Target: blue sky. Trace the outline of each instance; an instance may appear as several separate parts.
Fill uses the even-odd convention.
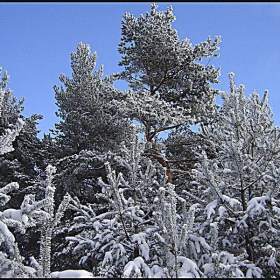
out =
[[[70,56],[71,52],[76,51],[79,41],[90,45],[92,52],[96,51],[98,56],[97,63],[97,69],[103,63],[105,75],[120,71],[118,64],[121,57],[117,50],[121,35],[121,20],[126,11],[138,17],[150,10],[151,2],[94,2],[74,3],[60,2],[15,3],[1,2],[0,7],[1,22],[0,37],[0,65],[10,74],[10,82],[9,86],[13,91],[13,95],[19,99],[25,98],[23,114],[28,117],[33,113],[44,115],[37,128],[41,130],[40,135],[48,132],[58,120],[55,115],[56,107],[53,86],[60,85],[59,76],[62,72],[71,77]],[[176,17],[173,27],[178,30],[180,39],[189,38],[190,42],[194,45],[206,40],[209,35],[213,38],[217,35],[221,35],[220,56],[212,60],[213,65],[221,68],[220,84],[214,87],[224,90],[229,90],[228,73],[234,71],[236,85],[244,84],[247,97],[255,89],[262,97],[265,89],[269,89],[269,103],[273,109],[275,125],[280,125],[280,3],[236,2],[156,2],[160,10],[166,10],[168,6],[173,5],[173,12]],[[121,87],[120,83],[115,87]]]

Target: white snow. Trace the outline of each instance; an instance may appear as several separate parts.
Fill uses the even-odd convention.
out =
[[[223,200],[229,203],[231,207],[234,207],[236,205],[241,205],[241,202],[234,198],[231,198],[225,195],[223,195],[221,196]]]
[[[178,258],[178,262],[182,263],[182,266],[179,271],[179,277],[182,278],[200,278],[200,276],[198,272],[199,270],[196,264],[196,263],[189,259],[185,257],[179,256]]]
[[[198,252],[200,252],[200,245],[202,245],[205,249],[210,250],[211,250],[211,247],[207,244],[206,240],[202,237],[194,235],[195,234],[190,234],[189,236],[190,240],[194,241]]]
[[[63,271],[56,271],[51,273],[51,278],[95,278],[92,273],[89,272],[85,270],[67,270]]]
[[[247,212],[248,212],[252,215],[259,214],[264,211],[265,211],[264,205],[266,204],[267,198],[266,196],[261,196],[263,197],[255,197],[250,200],[247,205]]]
[[[130,277],[131,273],[133,272],[135,273],[134,276],[139,277],[137,278],[144,276],[147,278],[153,277],[153,275],[150,269],[146,263],[144,261],[142,257],[137,257],[132,261],[128,262],[124,268],[123,277]],[[142,275],[141,268],[142,270],[144,275]]]
[[[132,236],[132,240],[133,242],[137,242],[139,245],[139,249],[140,247],[141,254],[144,258],[145,260],[149,260],[149,247],[147,243],[146,242],[146,233],[141,232],[137,234],[135,234]]]
[[[95,221],[93,224],[93,228],[97,231],[99,231],[100,228],[102,228],[102,224],[98,221]]]
[[[225,215],[223,214],[227,212],[226,208],[224,206],[220,206],[218,210],[219,215],[219,219],[218,220],[221,218],[223,217],[221,216]]]
[[[207,219],[209,219],[212,214],[215,214],[215,210],[214,209],[216,208],[217,204],[217,200],[215,200],[211,202],[206,206],[205,210],[206,208],[207,214]]]
[[[15,242],[15,239],[13,234],[11,233],[6,225],[7,224],[4,224],[0,219],[0,232],[2,232],[3,233],[5,237],[9,238],[12,242]]]
[[[111,261],[112,261],[113,258],[112,255],[111,251],[107,251],[109,252],[106,252],[102,263],[102,266],[105,266],[106,264],[107,263]]]
[[[205,276],[206,275],[212,273],[213,273],[213,264],[211,263],[207,263],[202,266],[202,267],[204,271]]]
[[[28,216],[24,214],[22,216],[22,221],[25,225],[28,221]]]
[[[24,214],[22,214],[23,210],[19,209],[7,209],[3,211],[2,214],[4,216],[7,218],[9,218],[15,220],[20,221],[26,224],[28,221],[28,216]]]
[[[225,168],[224,170],[223,168],[223,173],[226,174],[233,172],[230,170],[232,169]]]

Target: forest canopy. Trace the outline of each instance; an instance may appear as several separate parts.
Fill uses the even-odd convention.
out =
[[[279,195],[280,177],[280,127],[273,124],[273,111],[268,102],[268,90],[261,96],[255,91],[245,97],[245,85],[235,85],[233,72],[229,73],[229,91],[217,90],[221,69],[202,61],[218,61],[221,37],[209,38],[193,47],[189,38],[181,40],[172,25],[175,20],[171,5],[166,11],[159,11],[157,5],[153,3],[149,12],[138,17],[126,12],[121,22],[121,36],[118,48],[121,58],[119,65],[122,71],[104,77],[103,66],[96,70],[97,52],[92,53],[90,45],[79,42],[76,51],[71,53],[72,77],[60,74],[61,85],[54,85],[58,120],[51,132],[38,139],[37,123],[43,116],[34,113],[31,117],[24,117],[24,100],[18,100],[8,87],[9,77],[6,71],[0,73],[0,278],[28,277],[57,278],[85,277],[120,278],[201,278],[276,278],[280,276],[280,199]],[[114,81],[124,80],[129,88],[123,91],[115,88]],[[221,98],[221,104],[216,103],[217,97]]]

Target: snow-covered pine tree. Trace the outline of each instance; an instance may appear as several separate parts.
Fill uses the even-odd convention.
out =
[[[35,195],[27,195],[25,196],[20,209],[13,209],[9,208],[0,213],[0,273],[1,277],[15,278],[22,277],[32,277],[39,276],[50,277],[51,242],[53,231],[58,224],[66,209],[70,200],[70,196],[66,194],[58,209],[56,215],[54,215],[54,194],[55,188],[51,186],[52,174],[55,170],[52,166],[48,166],[46,170],[47,174],[47,182],[45,199],[35,202]],[[14,235],[9,228],[14,228],[14,231],[25,235],[26,228],[34,226],[41,223],[42,231],[40,243],[40,265],[32,255],[30,265],[35,267],[33,268],[23,264],[24,259],[21,255]],[[19,118],[18,124],[14,129],[7,130],[1,137],[0,154],[6,154],[14,149],[10,146],[24,124]],[[10,199],[9,193],[19,188],[18,183],[13,182],[0,189],[0,203],[1,209]],[[39,210],[45,207],[45,211]],[[0,112],[2,111],[0,106]]]
[[[0,153],[0,189],[11,182],[17,182],[19,187],[11,192],[9,201],[5,204],[5,208],[20,208],[25,195],[31,194],[38,190],[37,185],[40,180],[39,175],[43,173],[45,168],[47,159],[46,154],[43,148],[43,142],[38,138],[37,121],[41,119],[42,115],[32,114],[29,118],[22,115],[24,108],[24,99],[18,101],[13,95],[13,91],[8,86],[10,78],[6,71],[2,72],[2,68],[0,71],[0,86],[1,96],[0,100],[1,106],[0,129],[1,137],[0,141],[1,151],[5,145],[8,153]],[[29,234],[37,234],[33,229],[32,232],[28,228],[24,235],[14,233],[17,241],[21,244],[20,248],[21,254],[25,257],[35,254],[37,248],[37,244],[33,242],[35,236]],[[37,199],[39,199],[39,193],[37,193]],[[10,145],[6,145],[9,141]]]
[[[201,121],[207,121],[213,114],[215,108],[214,103],[217,91],[211,88],[210,83],[218,83],[219,69],[215,70],[213,66],[204,66],[197,62],[207,58],[211,59],[218,48],[220,38],[216,37],[214,42],[210,39],[198,45],[193,48],[187,39],[180,42],[176,30],[171,28],[171,23],[175,20],[171,6],[166,13],[155,11],[157,7],[153,3],[151,12],[146,14],[146,19],[142,15],[138,20],[129,14],[125,14],[125,19],[122,23],[122,33],[123,37],[119,46],[119,52],[124,55],[120,65],[126,67],[119,77],[128,81],[132,89],[124,92],[118,92],[118,98],[111,100],[118,115],[138,122],[141,132],[143,132],[146,143],[143,153],[147,160],[152,160],[152,165],[158,166],[157,169],[163,168],[166,173],[166,180],[172,186],[175,174],[188,174],[188,170],[179,170],[172,168],[172,153],[168,160],[165,153],[167,147],[159,137],[160,132],[167,132],[179,128],[187,128],[189,124],[194,124]],[[91,248],[92,241],[80,241],[85,239],[92,240],[92,229],[89,233],[83,232],[87,237],[69,237],[70,245],[79,243],[75,250],[76,253],[85,248]],[[90,214],[86,215],[83,210],[84,219],[88,219],[92,215],[100,216],[95,210],[89,210]],[[122,177],[130,174],[129,168],[125,167]],[[101,213],[109,212],[105,204],[99,206],[104,208]],[[197,245],[203,238],[188,243]],[[113,269],[110,263],[110,273],[121,273]],[[114,175],[106,174],[117,180],[116,170]],[[114,195],[114,185],[111,181],[110,187]],[[176,275],[177,268],[170,274]],[[90,250],[87,257],[91,256],[92,252]],[[105,257],[100,252],[102,261]],[[77,199],[76,211],[79,209]],[[206,244],[204,250],[209,250]],[[82,230],[84,226],[78,227]]]
[[[20,185],[16,182],[12,182],[0,188],[0,277],[14,278],[25,277],[50,276],[51,236],[54,228],[59,222],[69,202],[70,198],[67,194],[60,205],[55,216],[53,214],[54,201],[53,196],[55,188],[51,186],[52,173],[53,169],[50,165],[47,170],[47,184],[45,198],[39,201],[35,201],[35,195],[31,194],[25,195],[19,209],[9,208],[7,204],[11,198],[10,194],[18,190]],[[16,114],[8,114],[8,112],[16,111],[17,106],[12,106],[16,101],[16,99],[9,103],[9,99],[12,93],[11,90],[3,90],[7,86],[8,78],[6,71],[0,83],[0,114],[1,128],[2,135],[0,135],[0,155],[5,155],[15,150],[13,144],[27,122],[34,123],[36,117],[33,116],[29,119],[18,118],[14,124],[8,124]],[[33,256],[31,258],[30,266],[24,265],[25,259],[19,250],[18,241],[20,235],[24,235],[27,229],[39,224],[43,227],[42,232],[40,256],[41,262],[40,266]],[[46,207],[46,212],[40,209]],[[4,129],[5,125],[9,128]],[[21,243],[19,247],[23,247]]]
[[[124,138],[128,138],[131,132],[129,122],[125,119],[120,117],[112,104],[111,106],[111,100],[117,96],[118,91],[114,88],[113,83],[115,80],[114,75],[103,77],[103,65],[98,70],[94,70],[96,64],[97,52],[91,53],[90,45],[79,42],[76,52],[71,52],[71,57],[72,79],[61,73],[59,78],[63,85],[62,87],[54,86],[56,102],[58,109],[56,115],[61,119],[60,122],[55,124],[55,129],[51,131],[56,135],[55,140],[57,145],[62,153],[60,157],[76,154],[83,150],[96,150],[104,152],[114,150]]]
[[[2,211],[0,211],[0,273],[1,277],[5,277],[12,278],[17,277],[33,277],[37,273],[35,269],[29,266],[25,266],[23,263],[24,259],[20,252],[16,238],[20,235],[26,233],[26,229],[31,226],[34,226],[34,222],[31,213],[32,208],[30,203],[34,202],[35,195],[26,195],[21,205],[20,209],[12,209],[7,207],[7,204],[11,198],[9,194],[19,189],[19,184],[16,182],[11,182],[0,189],[0,206]],[[25,124],[24,120],[22,118],[18,118],[14,127],[12,124],[2,131],[2,135],[0,137],[0,154],[3,155],[14,151],[13,143]],[[1,124],[7,124],[10,120],[11,115],[7,114],[3,114],[11,110],[11,108],[15,109],[17,107],[7,106],[9,98],[11,95],[11,90],[4,91],[4,87],[6,87],[8,78],[6,71],[0,85],[0,116]]]
[[[27,266],[23,264],[24,257],[20,253],[19,247],[16,239],[14,233],[23,234],[25,233],[26,228],[28,221],[28,217],[25,213],[23,215],[24,207],[20,209],[7,209],[2,212],[0,210],[0,277],[3,278],[28,277],[34,276],[36,270],[31,267]],[[9,193],[14,191],[18,189],[19,187],[18,183],[13,182],[0,189],[0,204],[1,208],[8,202],[10,198]]]
[[[266,91],[262,100],[255,91],[246,99],[243,85],[236,87],[233,78],[234,74],[230,72],[230,92],[221,92],[223,103],[213,123],[203,127],[202,133],[210,141],[215,148],[218,156],[211,159],[207,157],[206,153],[201,153],[201,160],[193,170],[193,180],[190,186],[192,193],[192,200],[197,195],[203,211],[200,215],[204,222],[200,232],[208,241],[211,237],[210,230],[211,224],[217,224],[217,232],[216,245],[219,252],[223,252],[224,258],[230,260],[229,254],[236,257],[243,256],[243,261],[238,264],[245,277],[279,277],[279,261],[275,253],[280,248],[279,231],[279,202],[279,165],[280,141],[279,126],[273,126],[273,113],[271,108],[268,104],[268,92]]]
[[[136,19],[132,14],[126,13],[122,22],[121,32],[122,36],[119,46],[119,52],[122,56],[119,66],[124,66],[124,70],[120,73],[119,78],[127,81],[131,89],[122,93],[122,102],[115,102],[122,115],[129,116],[131,120],[136,121],[142,126],[144,135],[147,141],[151,143],[151,148],[147,156],[156,160],[167,169],[168,181],[174,184],[174,175],[185,173],[186,170],[177,169],[178,165],[176,161],[169,152],[169,157],[165,156],[164,146],[158,136],[162,132],[168,133],[172,130],[180,128],[186,128],[191,124],[195,124],[202,121],[209,121],[215,109],[215,97],[218,91],[211,87],[211,83],[218,83],[219,69],[215,69],[213,65],[204,65],[198,62],[207,59],[211,60],[214,56],[219,56],[215,53],[219,48],[220,36],[216,37],[214,41],[209,37],[206,41],[192,47],[188,39],[180,40],[176,30],[172,27],[175,17],[172,12],[172,5],[165,12],[156,10],[158,5],[152,4],[150,11]]]
[[[51,243],[54,232],[60,221],[68,205],[71,198],[67,193],[63,199],[54,215],[54,196],[55,188],[51,184],[53,173],[55,173],[55,168],[49,165],[46,169],[47,176],[45,184],[45,198],[38,201],[35,200],[35,194],[29,194],[25,196],[19,209],[7,208],[0,212],[0,278],[14,278],[55,277],[59,275],[68,275],[68,277],[73,277],[73,275],[78,275],[81,277],[91,277],[92,275],[88,272],[83,270],[57,271],[51,273]],[[26,261],[25,257],[21,255],[16,237],[25,234],[27,229],[35,226],[39,226],[41,230],[40,248],[39,263],[34,256],[30,257],[29,261]],[[19,132],[22,127],[16,126],[17,127],[6,132],[0,137],[1,143],[1,148],[0,153],[4,154],[12,150],[11,145],[12,141]],[[18,182],[13,182],[0,189],[0,207],[3,208],[11,198],[8,194],[20,188]],[[19,120],[20,125],[24,125],[23,121]]]
[[[153,163],[144,153],[148,143],[145,139],[139,143],[136,133],[135,140],[128,146],[124,146],[118,160],[120,165],[126,166],[127,173],[115,172],[108,161],[105,165],[107,175],[107,181],[100,178],[99,183],[103,191],[95,195],[107,202],[102,204],[92,204],[82,205],[77,198],[70,202],[70,206],[76,213],[73,226],[69,229],[68,246],[67,250],[81,257],[80,264],[82,268],[92,269],[95,276],[112,277],[198,277],[203,275],[193,258],[192,254],[198,254],[199,251],[210,252],[211,248],[202,236],[198,236],[197,229],[193,229],[193,223],[195,211],[194,207],[188,208],[185,199],[177,195],[172,184],[166,182],[166,171],[158,162]]]
[[[161,99],[170,103],[174,106],[180,106],[190,110],[189,114],[198,119],[204,117],[213,110],[213,106],[217,90],[211,88],[210,83],[218,83],[217,79],[221,71],[214,69],[213,65],[203,65],[198,62],[219,55],[214,53],[219,49],[220,36],[216,36],[214,41],[209,37],[206,41],[196,45],[193,47],[188,38],[180,41],[177,30],[172,27],[172,24],[176,19],[172,11],[172,6],[169,7],[166,12],[155,10],[159,7],[153,2],[150,12],[146,12],[145,16],[141,15],[136,19],[132,14],[126,13],[122,21],[121,31],[122,37],[119,46],[119,53],[122,54],[122,59],[119,65],[125,68],[121,73],[120,77],[128,82],[130,87],[136,92],[149,91],[151,96],[155,95],[159,95]]]
[[[25,117],[22,115],[24,99],[20,100],[13,96],[13,92],[8,86],[10,77],[5,70],[2,76],[2,67],[0,67],[0,83],[1,101],[0,135],[1,134],[3,138],[5,133],[10,133],[13,126],[18,127],[22,127],[18,132],[17,137],[5,139],[10,141],[9,149],[9,153],[1,154],[0,157],[0,181],[4,185],[12,181],[17,181],[20,185],[21,190],[24,194],[24,189],[34,182],[34,180],[38,174],[38,170],[44,165],[43,156],[41,153],[41,143],[37,136],[38,130],[36,129],[37,123],[42,117],[41,115],[33,114],[29,117]],[[12,201],[20,207],[20,204],[24,195],[23,193],[18,202]],[[23,127],[20,122],[24,121],[25,125]],[[1,144],[6,145],[2,138]]]
[[[45,278],[51,277],[51,242],[55,231],[68,205],[71,198],[67,193],[54,215],[54,197],[55,187],[51,186],[52,176],[55,171],[55,168],[49,165],[46,169],[47,177],[46,179],[45,198],[38,201],[35,200],[35,195],[26,195],[21,205],[20,209],[13,209],[9,208],[0,213],[0,277],[9,278],[32,277],[41,277]],[[41,231],[39,261],[32,255],[27,262],[20,253],[17,241],[13,232],[17,232],[20,234],[25,234],[27,228],[33,227],[35,226],[39,226]],[[13,182],[0,189],[0,206],[4,206],[11,197],[7,194],[19,188],[18,183]],[[72,270],[71,273],[80,272],[81,276],[86,275],[86,271],[76,271]],[[23,264],[28,262],[28,266]]]
[[[113,75],[108,77],[103,77],[103,66],[95,70],[97,56],[96,52],[91,53],[90,46],[81,42],[78,44],[76,52],[71,52],[71,58],[72,78],[61,73],[60,80],[64,85],[60,87],[54,86],[57,107],[58,106],[57,116],[61,119],[59,123],[55,124],[55,129],[52,136],[45,136],[44,141],[48,147],[50,158],[49,162],[57,168],[57,172],[54,178],[54,184],[56,187],[56,194],[55,199],[57,205],[62,199],[67,191],[72,197],[77,196],[82,203],[95,202],[94,194],[100,190],[97,181],[97,177],[107,178],[103,166],[105,161],[109,159],[122,141],[129,141],[132,129],[130,122],[126,118],[121,116],[112,103],[112,99],[119,97],[118,90],[114,88],[113,83],[115,79]],[[60,240],[54,240],[58,248],[63,249],[64,236],[62,231]],[[55,265],[70,267],[72,257],[68,262],[60,263],[61,259],[55,260]],[[65,215],[65,226],[72,218],[72,214],[69,210]]]
[[[97,159],[107,153],[112,153],[124,139],[129,140],[131,134],[132,128],[129,121],[125,118],[121,116],[112,103],[113,99],[118,97],[118,90],[114,88],[113,83],[115,79],[114,75],[103,78],[103,65],[98,70],[94,70],[96,63],[97,56],[96,52],[92,53],[89,45],[79,42],[76,52],[71,52],[71,57],[72,79],[63,74],[60,75],[60,80],[64,85],[60,87],[54,86],[56,101],[58,107],[57,116],[61,118],[60,122],[55,124],[53,139],[44,138],[52,154],[50,163],[57,167],[57,174],[54,179],[57,190],[57,197],[59,202],[67,190],[71,196],[78,196],[82,201],[93,196],[96,191],[97,184],[95,178],[100,176],[98,169],[103,164]]]
[[[0,156],[10,152],[14,151],[13,143],[16,137],[22,129],[24,122],[22,118],[19,114],[22,110],[22,106],[23,100],[22,100],[17,103],[17,98],[12,98],[12,89],[6,89],[9,82],[9,77],[6,70],[2,77],[2,67],[0,67],[0,74],[1,78],[0,83],[0,125],[1,123],[0,130],[1,137],[0,150]],[[15,128],[13,130],[12,127],[14,124]]]
[[[15,227],[20,233],[24,232],[24,228],[19,221],[15,221],[6,218],[7,212],[6,214],[0,211],[0,273],[1,277],[13,277],[18,275],[30,275],[30,270],[22,264],[22,258],[19,252],[18,244],[16,243],[15,238],[12,232],[10,231],[9,226]],[[18,119],[15,126],[5,130],[2,130],[2,134],[0,137],[0,154],[3,155],[10,152],[14,150],[13,145],[12,147],[13,142],[18,135],[24,124],[24,122],[22,119]],[[2,208],[10,199],[9,193],[19,188],[18,183],[14,182],[8,184],[0,189],[0,207]],[[2,121],[5,94],[4,87],[6,86],[5,81],[7,78],[6,72],[0,84],[0,117]],[[18,213],[14,211],[10,213],[10,216],[18,216],[22,217],[22,214],[19,209]]]

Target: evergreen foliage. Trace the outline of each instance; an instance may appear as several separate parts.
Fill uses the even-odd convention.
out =
[[[103,78],[103,66],[94,71],[97,54],[91,53],[89,44],[78,43],[76,52],[71,53],[72,79],[61,73],[60,80],[64,86],[54,88],[60,120],[50,134],[41,139],[37,137],[37,121],[43,117],[35,114],[28,118],[22,115],[24,100],[18,101],[7,88],[9,76],[0,72],[0,277],[6,278],[33,277],[50,278],[92,277],[115,278],[242,278],[280,278],[280,223],[280,135],[279,126],[274,126],[272,109],[268,103],[268,90],[262,98],[255,91],[246,98],[244,85],[235,86],[233,73],[229,74],[230,91],[223,92],[211,87],[218,81],[220,70],[209,64],[219,48],[220,37],[211,38],[193,47],[188,39],[180,40],[176,30],[171,26],[175,19],[170,6],[165,12],[157,11],[157,5],[152,4],[150,12],[137,18],[126,12],[122,21],[119,49],[123,71]],[[117,90],[113,84],[118,78],[127,81],[129,89],[124,91]],[[223,105],[217,105],[214,98],[219,94]],[[193,124],[198,125],[198,131],[190,129]]]
[[[34,194],[26,194],[19,209],[8,208],[0,213],[0,272],[1,278],[36,277],[49,277],[51,264],[51,241],[54,228],[58,225],[70,201],[71,197],[67,194],[61,202],[55,215],[54,214],[54,195],[55,189],[51,184],[52,179],[55,168],[48,164],[46,169],[47,177],[46,179],[45,198],[36,202]],[[27,229],[39,225],[41,231],[39,264],[33,256],[30,257],[29,266],[24,265],[24,256],[21,255],[14,233],[25,234]],[[13,130],[7,129],[0,138],[1,142],[0,154],[5,154],[13,151],[12,145],[15,138],[18,135],[24,124],[23,120],[19,119],[16,126]],[[5,206],[11,197],[8,194],[19,189],[19,184],[16,182],[12,182],[0,189],[0,207]],[[0,114],[3,112],[1,107]]]
[[[97,186],[95,178],[99,176],[99,170],[102,163],[99,158],[103,158],[108,153],[113,153],[124,139],[129,140],[132,131],[132,127],[128,120],[118,113],[113,102],[118,96],[119,91],[113,87],[114,75],[103,78],[103,66],[94,72],[97,56],[96,52],[91,53],[90,46],[80,42],[77,47],[77,51],[71,53],[72,78],[67,77],[61,73],[60,80],[65,87],[54,86],[56,101],[58,108],[57,116],[61,119],[59,123],[55,124],[56,129],[52,131],[56,137],[50,139],[45,135],[45,140],[51,160],[50,161],[57,169],[57,176],[54,178],[57,189],[57,204],[66,192],[79,197],[81,200],[90,199],[96,191]]]
[[[122,37],[119,46],[119,53],[123,55],[119,65],[124,66],[124,70],[120,73],[119,78],[127,81],[131,90],[125,91],[121,102],[116,102],[122,114],[137,122],[141,125],[147,141],[151,143],[152,150],[147,156],[156,159],[163,167],[167,168],[168,180],[171,184],[177,174],[186,174],[186,170],[177,169],[178,163],[169,152],[169,158],[165,154],[166,146],[162,147],[158,140],[159,133],[168,133],[173,130],[188,130],[188,125],[211,121],[215,108],[215,97],[218,91],[212,88],[211,84],[219,82],[220,69],[215,69],[213,65],[208,65],[211,59],[219,54],[214,53],[219,49],[220,36],[215,37],[214,42],[210,37],[205,41],[193,47],[188,38],[180,41],[177,30],[171,27],[175,19],[171,5],[166,12],[156,11],[158,5],[152,4],[151,11],[137,18],[126,12],[122,21],[121,31]],[[199,62],[209,59],[206,65]]]
[[[2,75],[2,69],[1,67],[0,72],[1,79],[0,84],[0,104],[1,108],[0,125],[0,130],[1,136],[0,143],[2,152],[0,155],[0,186],[4,186],[12,181],[15,181],[19,183],[20,188],[17,192],[16,196],[13,196],[9,204],[19,207],[24,195],[28,193],[28,187],[34,184],[37,178],[44,169],[46,165],[44,159],[45,159],[44,154],[42,151],[43,145],[37,135],[38,131],[36,128],[38,120],[42,119],[41,115],[34,114],[29,117],[25,117],[22,115],[24,99],[18,101],[16,97],[14,97],[11,89],[7,88],[9,81],[9,77],[6,71]]]
[[[215,52],[219,49],[220,36],[215,37],[214,42],[210,37],[205,41],[193,47],[188,38],[180,40],[176,29],[172,28],[172,23],[176,19],[172,11],[172,6],[169,7],[166,12],[155,10],[159,7],[153,3],[150,11],[136,19],[131,13],[126,13],[122,21],[121,31],[122,37],[119,46],[119,51],[122,56],[122,61],[118,64],[126,69],[119,76],[127,81],[130,87],[137,92],[149,91],[151,95],[159,95],[160,99],[172,104],[173,108],[179,106],[189,110],[187,115],[190,115],[197,121],[208,116],[213,111],[213,107],[217,90],[212,89],[210,83],[218,83],[217,79],[220,74],[220,69],[215,69],[213,65],[204,65],[198,62],[216,56]]]
[[[116,173],[106,161],[105,166],[107,177],[107,183],[100,178],[99,183],[102,188],[102,192],[95,195],[106,201],[105,207],[99,215],[100,209],[99,204],[86,206],[79,203],[78,199],[72,201],[71,208],[76,211],[78,216],[74,218],[75,222],[70,231],[79,231],[77,235],[67,237],[69,249],[81,256],[80,264],[91,263],[96,275],[103,277],[174,277],[183,276],[188,277],[199,276],[200,272],[195,263],[182,254],[187,249],[185,241],[187,237],[186,229],[190,227],[193,216],[185,209],[186,201],[175,194],[174,187],[171,183],[166,184],[166,176],[163,168],[158,163],[154,165],[151,160],[143,155],[147,142],[138,143],[137,136],[128,148],[124,146],[122,160],[128,168],[128,174]],[[180,214],[177,210],[176,205],[178,199],[183,206]],[[207,248],[209,248],[202,237],[197,241]]]
[[[205,153],[201,153],[201,162],[192,170],[194,180],[192,184],[200,198],[204,200],[205,212],[205,228],[215,221],[219,226],[219,232],[218,236],[219,248],[226,249],[231,253],[237,255],[243,252],[247,255],[247,259],[262,269],[263,273],[267,277],[277,276],[279,272],[279,263],[272,253],[279,248],[279,240],[276,233],[279,232],[279,210],[279,147],[280,141],[279,126],[273,126],[272,115],[272,110],[268,103],[268,92],[266,91],[262,100],[255,91],[246,100],[243,85],[236,87],[233,80],[234,73],[229,73],[231,92],[222,92],[223,105],[217,114],[216,120],[202,131],[216,149],[218,157],[210,160]],[[247,276],[253,273],[254,272],[247,272]]]
[[[83,150],[94,150],[106,152],[114,150],[123,139],[129,137],[129,124],[124,118],[120,118],[111,104],[111,100],[115,97],[118,91],[113,87],[114,78],[113,75],[108,77],[102,78],[103,74],[103,66],[94,72],[97,56],[96,52],[91,54],[90,46],[79,42],[76,53],[72,52],[71,55],[72,79],[61,73],[60,80],[65,87],[54,86],[56,102],[58,109],[57,116],[62,120],[55,125],[56,129],[52,131],[58,136],[55,138],[57,147],[62,151],[62,155],[57,155],[60,157],[76,154]]]

